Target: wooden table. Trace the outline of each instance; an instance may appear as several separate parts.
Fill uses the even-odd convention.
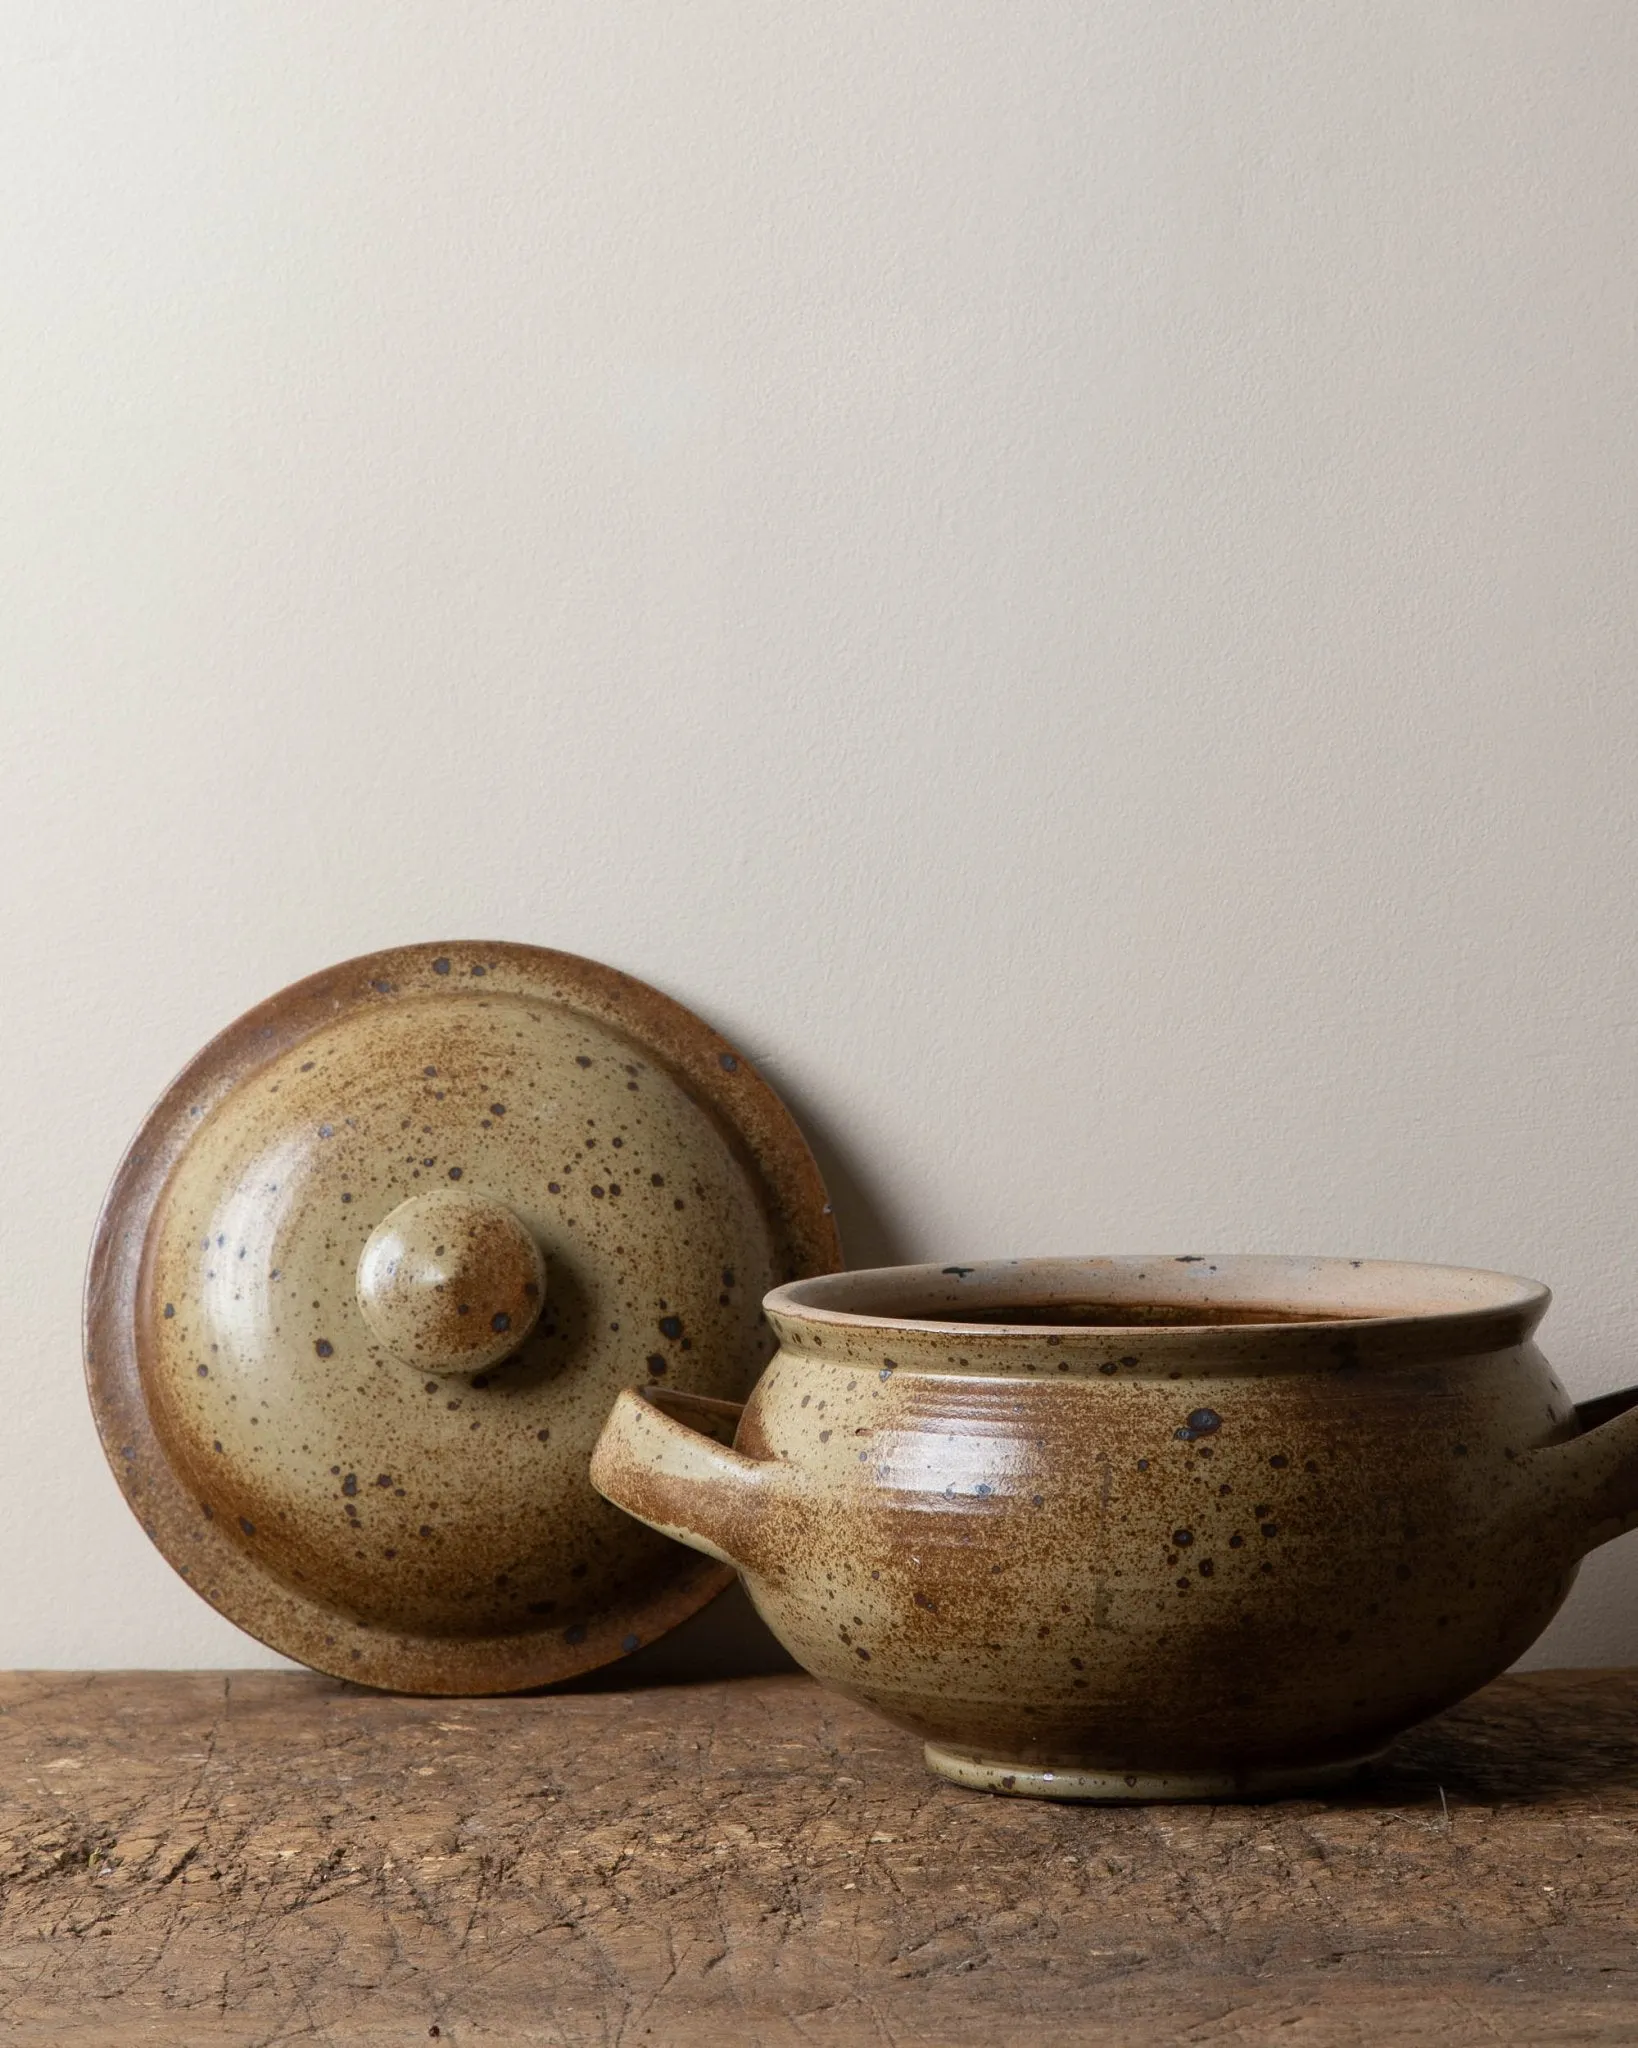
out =
[[[995,1799],[930,1779],[911,1739],[796,1676],[460,1703],[377,1696],[302,1674],[13,1674],[0,1684],[0,2042],[154,2046],[440,2043],[440,2048],[671,2048],[1054,2044],[1448,2044],[1638,2043],[1638,1673],[1560,1673],[1510,1678],[1402,1743],[1371,1784],[1347,1797],[1257,1805],[1088,1809]]]

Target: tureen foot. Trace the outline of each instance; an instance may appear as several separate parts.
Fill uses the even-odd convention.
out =
[[[981,1757],[973,1753],[929,1743],[923,1749],[927,1764],[936,1773],[967,1788],[1015,1796],[1104,1803],[1276,1798],[1335,1787],[1361,1772],[1382,1750],[1338,1762],[1287,1767],[1261,1767],[1240,1771],[1129,1772],[1031,1765]]]

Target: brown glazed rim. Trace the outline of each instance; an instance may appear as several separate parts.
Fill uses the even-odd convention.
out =
[[[98,1220],[88,1264],[84,1310],[85,1369],[91,1405],[106,1456],[142,1528],[167,1560],[210,1605],[268,1647],[330,1675],[382,1688],[450,1695],[521,1691],[571,1678],[621,1657],[633,1632],[649,1641],[697,1612],[730,1581],[733,1570],[678,1547],[674,1572],[649,1595],[586,1622],[583,1641],[570,1645],[559,1628],[488,1637],[432,1637],[365,1627],[280,1580],[199,1515],[153,1427],[140,1382],[137,1310],[143,1256],[156,1205],[194,1130],[227,1095],[312,1033],[360,1007],[437,994],[494,974],[494,991],[566,1004],[648,1049],[709,1109],[756,1180],[787,1267],[812,1273],[841,1265],[839,1235],[817,1166],[790,1112],[744,1056],[682,1004],[635,978],[581,956],[510,942],[454,941],[390,949],[344,962],[297,982],[252,1009],[209,1042],[178,1076],[148,1115],[120,1163]]]
[[[1297,1336],[1306,1331],[1373,1331],[1436,1325],[1443,1328],[1515,1323],[1525,1335],[1536,1326],[1551,1300],[1551,1290],[1538,1281],[1498,1272],[1417,1262],[1261,1254],[1167,1254],[1049,1257],[863,1269],[804,1278],[770,1291],[763,1305],[771,1321],[886,1332],[910,1339],[954,1331],[977,1338],[1095,1339],[1116,1334],[1150,1347],[1185,1346],[1192,1352],[1220,1341],[1226,1349],[1242,1348],[1248,1334]],[[1299,1276],[1334,1286],[1330,1301],[1310,1314],[1296,1314],[1300,1301],[1268,1320],[1182,1321],[1135,1325],[1001,1320],[997,1314],[1010,1293],[1043,1309],[1056,1293],[1062,1300],[1128,1300],[1182,1309],[1194,1301],[1233,1309],[1237,1304],[1236,1281],[1256,1282],[1251,1301],[1272,1307]],[[1349,1278],[1358,1289],[1391,1278],[1402,1283],[1403,1305],[1382,1310],[1345,1305]],[[1213,1294],[1177,1286],[1177,1268],[1220,1273],[1227,1285]],[[948,1297],[969,1280],[986,1313],[984,1321],[965,1321]],[[876,1301],[884,1312],[847,1304]]]

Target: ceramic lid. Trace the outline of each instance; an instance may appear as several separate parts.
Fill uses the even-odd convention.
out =
[[[213,1040],[159,1102],[121,1165],[100,1221],[87,1284],[87,1374],[98,1427],[125,1494],[158,1548],[210,1603],[270,1646],[321,1670],[379,1686],[452,1694],[523,1689],[576,1674],[629,1652],[702,1606],[731,1574],[654,1534],[600,1499],[586,1477],[590,1450],[618,1390],[640,1383],[741,1400],[774,1348],[759,1305],[771,1286],[840,1265],[837,1237],[816,1166],[789,1114],[748,1062],[688,1011],[639,981],[577,957],[516,944],[416,946],[351,961],[279,993]]]

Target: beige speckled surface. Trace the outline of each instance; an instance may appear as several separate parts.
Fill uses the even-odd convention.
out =
[[[616,1513],[589,1488],[586,1458],[615,1390],[636,1379],[742,1396],[772,1348],[759,1301],[776,1281],[838,1263],[828,1204],[802,1139],[765,1083],[703,1024],[651,989],[595,964],[522,946],[417,947],[348,964],[272,999],[205,1050],[157,1108],[115,1182],[94,1254],[88,1294],[88,1372],[103,1437],[129,1497],[163,1551],[215,1605],[275,1647],[336,1674],[430,1691],[492,1690],[543,1683],[630,1651],[710,1596],[725,1578]]]

